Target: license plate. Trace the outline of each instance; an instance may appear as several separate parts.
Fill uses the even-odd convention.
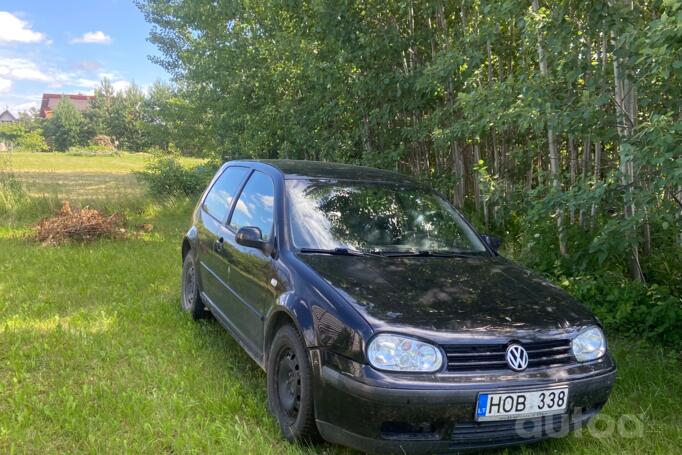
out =
[[[568,405],[568,387],[562,387],[543,390],[505,393],[479,393],[476,408],[476,421],[505,420],[527,418],[564,413]]]

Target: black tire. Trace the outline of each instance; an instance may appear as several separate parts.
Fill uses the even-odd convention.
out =
[[[311,371],[304,343],[296,329],[290,325],[284,325],[277,331],[270,348],[267,367],[267,386],[269,407],[277,421],[283,434],[288,441],[295,442],[314,443],[321,440],[315,422]]]
[[[197,277],[197,272],[194,258],[189,251],[183,259],[183,263],[181,289],[181,308],[190,314],[194,320],[204,319],[208,317],[210,313],[206,308],[199,295],[199,289]]]

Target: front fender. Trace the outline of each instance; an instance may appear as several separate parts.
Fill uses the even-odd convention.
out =
[[[271,341],[284,316],[293,321],[308,348],[325,348],[343,356],[359,362],[364,362],[365,340],[369,339],[373,333],[369,325],[350,308],[346,311],[338,311],[338,307],[322,298],[306,299],[291,292],[282,293],[266,319],[265,340],[265,353]]]

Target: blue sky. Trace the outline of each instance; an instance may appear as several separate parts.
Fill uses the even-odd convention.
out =
[[[158,54],[156,48],[146,41],[150,28],[131,0],[1,0],[0,5],[0,112],[7,107],[14,113],[38,106],[43,93],[76,93],[91,94],[103,77],[108,77],[118,89],[124,88],[133,81],[144,88],[157,80],[166,80],[170,77],[162,68],[149,62],[148,56]]]

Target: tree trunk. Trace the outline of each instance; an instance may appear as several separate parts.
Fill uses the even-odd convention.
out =
[[[449,144],[450,150],[453,160],[453,171],[455,194],[455,204],[458,208],[463,206],[466,192],[466,186],[464,168],[464,158],[462,154],[462,150],[454,139],[451,139]],[[437,10],[437,21],[439,29],[445,38],[442,47],[445,51],[449,51],[449,43],[447,39],[447,24],[445,16],[443,3],[439,2]],[[452,114],[454,115],[454,86],[451,74],[447,81],[446,100]],[[454,117],[453,121],[458,121]]]
[[[582,176],[583,185],[586,185],[587,173],[590,165],[591,147],[591,138],[589,135],[584,139],[583,150],[583,159],[581,172]],[[579,214],[579,224],[581,228],[585,228],[585,209],[581,204],[581,208]]]
[[[475,204],[477,212],[480,217],[481,211],[481,202],[480,181],[480,177],[478,172],[474,170],[474,178],[473,182],[474,184],[474,188]],[[475,163],[473,167],[477,166],[480,160],[480,145],[478,144],[473,145],[474,155],[474,163]]]
[[[574,142],[573,136],[569,134],[568,139],[570,174],[570,181],[571,187],[574,187],[577,179],[578,166],[577,151]],[[570,223],[575,225],[575,208],[574,204],[571,204],[570,211]]]
[[[680,217],[682,220],[682,186],[681,184],[678,188],[677,192],[677,196],[676,198],[680,207]],[[679,234],[679,243],[681,247],[682,245],[682,230]]]
[[[591,149],[591,135],[589,133],[585,135],[583,142],[583,153],[581,165],[581,175],[582,185],[586,185],[587,176],[590,165]],[[588,39],[586,45],[586,64],[584,76],[584,79],[586,87],[591,75],[592,53],[592,43],[590,39]],[[585,227],[585,207],[581,204],[578,220],[579,225],[583,230]]]
[[[594,179],[593,186],[597,185],[601,177],[601,168],[602,142],[599,140],[595,142],[594,168],[594,172],[593,177]],[[597,211],[597,204],[593,202],[591,210],[591,214],[592,228],[594,228],[596,219]]]
[[[633,187],[635,180],[633,161],[627,156],[627,143],[633,132],[636,118],[636,87],[627,73],[624,60],[614,52],[613,59],[616,119],[619,141],[618,145],[621,177],[621,182],[624,188],[624,213],[626,221],[632,219],[636,213],[636,209],[633,198]],[[636,230],[632,229],[629,241],[631,252],[630,261],[630,269],[632,280],[643,282],[644,278],[639,259],[639,250]],[[617,34],[613,30],[611,36],[615,46],[617,42]]]
[[[547,132],[550,163],[550,172],[552,180],[552,184],[557,193],[561,194],[561,184],[559,176],[559,154],[554,131],[548,122]],[[556,211],[557,226],[559,234],[559,241],[560,253],[563,257],[567,255],[567,243],[564,222],[564,213],[560,206]],[[548,71],[546,58],[540,36],[538,36],[538,57],[541,76],[544,78],[548,78]],[[532,7],[535,13],[539,11],[539,4],[538,0],[532,0]]]

